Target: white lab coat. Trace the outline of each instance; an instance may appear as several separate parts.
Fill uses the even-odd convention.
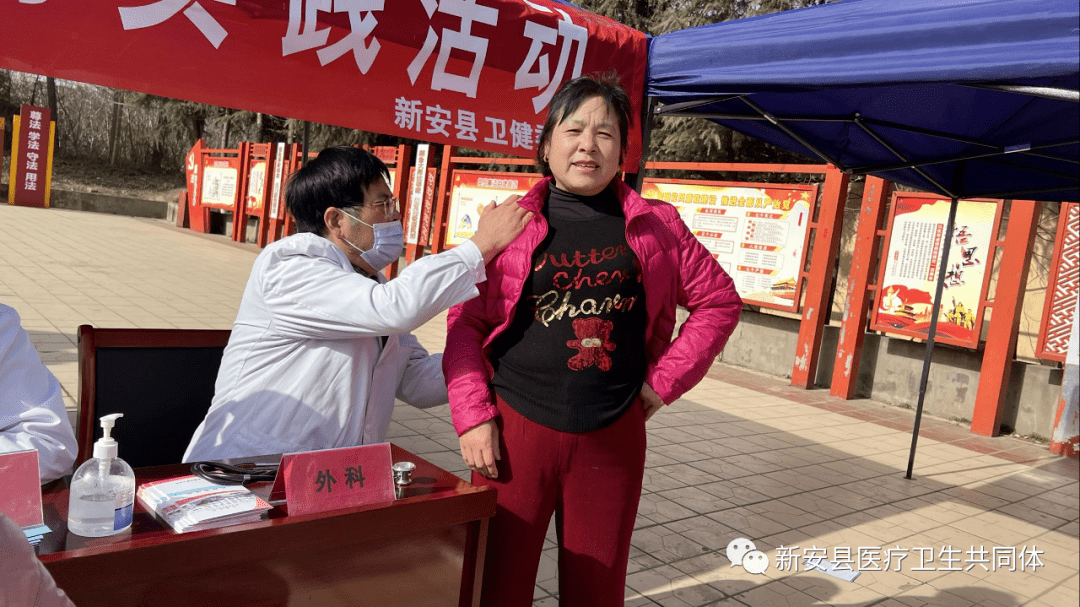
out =
[[[410,264],[391,282],[379,275],[379,284],[355,271],[346,257],[331,241],[310,232],[291,236],[267,246],[254,263],[220,367],[211,408],[195,433],[184,456],[185,462],[353,446],[385,441],[395,397],[420,408],[448,403],[440,355],[429,355],[410,332],[447,308],[478,295],[475,284],[485,280],[483,254],[470,242],[438,255],[424,257]],[[384,347],[379,336],[388,336]]]
[[[0,303],[0,453],[37,449],[41,483],[59,478],[68,472],[76,457],[77,442],[64,406],[61,387],[57,379],[42,362],[26,331],[22,328],[19,314],[12,308]]]

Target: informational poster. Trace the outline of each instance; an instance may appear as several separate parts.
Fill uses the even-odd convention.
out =
[[[745,301],[771,308],[798,311],[801,286],[800,274],[804,264],[810,220],[817,197],[817,186],[747,183],[693,182],[646,180],[642,196],[669,202],[677,208],[684,222],[734,281],[738,292]]]
[[[451,247],[463,243],[475,234],[480,216],[485,206],[492,202],[498,204],[511,195],[523,195],[543,178],[539,175],[527,173],[504,173],[473,171],[454,171],[452,183],[445,244]]]
[[[249,174],[245,208],[247,213],[260,213],[263,207],[263,203],[265,192],[266,181],[267,161],[263,160],[253,161]]]
[[[995,201],[964,200],[959,202],[953,232],[946,234],[950,200],[923,193],[894,193],[885,259],[880,273],[877,303],[872,318],[871,328],[885,332],[922,338],[928,335],[933,303],[939,272],[944,271],[944,291],[938,320],[936,341],[969,347],[977,347],[980,335],[984,301],[989,277],[988,267],[992,260],[992,243],[997,232],[999,204]],[[940,268],[943,246],[950,237],[952,241],[946,268]]]
[[[286,143],[277,143],[276,148],[272,190],[270,202],[270,218],[275,220],[279,218],[279,209],[284,212],[283,206],[284,170],[286,159]]]
[[[226,209],[234,209],[237,191],[238,169],[226,160],[210,160],[208,164],[204,166],[202,178],[203,181],[201,199],[203,205]]]
[[[427,168],[430,149],[430,144],[418,144],[410,185],[409,198],[407,202],[405,234],[405,243],[416,246],[419,240],[420,229],[424,196],[426,190]]]

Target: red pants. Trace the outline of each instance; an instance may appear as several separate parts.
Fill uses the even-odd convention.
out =
[[[599,607],[623,605],[628,554],[641,491],[646,447],[644,415],[639,399],[614,424],[595,431],[580,433],[559,432],[526,419],[498,397],[501,460],[498,464],[499,478],[492,480],[473,472],[472,483],[498,487],[497,512],[491,520],[484,573],[481,605],[488,607],[530,607],[545,535],[553,512],[559,539],[559,591],[561,607]]]

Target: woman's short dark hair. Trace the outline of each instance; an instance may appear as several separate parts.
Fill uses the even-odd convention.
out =
[[[565,82],[554,95],[550,101],[548,115],[537,143],[537,152],[536,163],[545,177],[552,174],[545,156],[554,129],[572,115],[588,100],[597,97],[601,97],[617,120],[620,131],[620,153],[625,156],[627,146],[631,103],[617,76],[614,72],[579,77]]]
[[[383,162],[371,153],[360,148],[343,146],[325,149],[292,176],[286,189],[286,206],[296,223],[297,231],[324,234],[325,225],[323,217],[327,207],[345,208],[365,205],[364,190],[379,178],[389,180],[389,171]]]

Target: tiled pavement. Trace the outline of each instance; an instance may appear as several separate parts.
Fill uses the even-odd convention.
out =
[[[1045,447],[1007,438],[978,438],[963,427],[926,417],[923,421],[913,481],[904,479],[913,413],[871,401],[841,401],[820,390],[798,390],[777,379],[717,364],[701,384],[650,420],[647,466],[627,581],[627,606],[797,607],[810,605],[909,607],[928,605],[1006,607],[1076,605],[1080,596],[1080,504],[1077,462],[1050,455]],[[59,210],[22,209],[0,204],[0,301],[16,308],[45,361],[61,381],[69,410],[74,411],[78,388],[74,330],[82,322],[103,326],[229,328],[256,248],[176,229],[160,221]],[[455,473],[465,475],[446,406],[423,411],[400,405],[393,418],[392,441]],[[835,560],[849,550],[855,560],[865,547],[860,578],[850,583],[799,567],[778,567],[785,555],[825,554]],[[749,538],[767,555],[771,567],[759,576],[730,565],[724,548],[739,536]],[[556,548],[550,534],[534,594],[536,607],[557,606]],[[443,349],[444,315],[416,331],[422,343],[435,352]]]

